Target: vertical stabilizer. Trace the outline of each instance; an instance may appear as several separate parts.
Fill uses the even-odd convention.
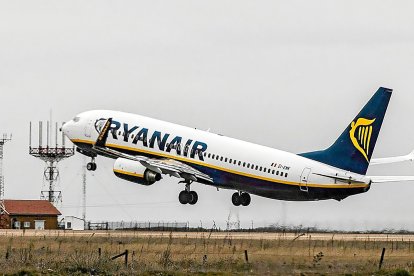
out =
[[[348,126],[339,138],[335,142],[332,146],[325,150],[300,154],[301,156],[345,170],[360,174],[365,175],[380,131],[392,92],[392,89],[380,87],[377,91],[352,122]]]

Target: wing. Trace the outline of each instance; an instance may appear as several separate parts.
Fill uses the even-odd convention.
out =
[[[369,177],[372,181],[372,183],[380,183],[397,182],[401,182],[414,181],[414,176],[369,176]]]
[[[414,151],[410,153],[410,154],[402,156],[393,157],[385,158],[381,158],[373,159],[370,161],[370,165],[386,164],[403,162],[408,161],[414,161]]]
[[[183,178],[188,181],[196,181],[203,180],[210,183],[213,183],[213,179],[208,175],[205,174],[182,162],[167,158],[163,159],[156,159],[138,155],[136,156],[131,155],[122,153],[112,149],[106,147],[106,141],[110,130],[110,126],[112,123],[112,118],[109,118],[103,127],[93,148],[96,152],[109,157],[116,158],[123,158],[140,162],[142,165],[150,170],[161,174],[165,174],[173,176],[179,178]]]

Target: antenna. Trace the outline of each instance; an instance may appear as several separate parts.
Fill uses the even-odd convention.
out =
[[[4,184],[3,165],[3,151],[5,143],[12,140],[12,135],[3,134],[3,136],[0,140],[0,229],[2,229],[4,225],[4,223],[8,223],[4,220],[2,215],[6,213],[7,215],[7,210],[5,209],[4,202]]]
[[[62,147],[65,148],[65,136],[63,132],[62,133]],[[65,123],[64,121],[62,124],[62,128]]]
[[[62,202],[62,195],[61,191],[56,191],[55,187],[58,182],[60,173],[58,167],[59,162],[74,155],[75,151],[74,146],[70,148],[66,148],[64,135],[62,132],[62,145],[58,145],[58,123],[55,124],[55,129],[53,129],[53,125],[51,121],[46,123],[47,127],[46,131],[47,143],[45,147],[43,145],[43,122],[39,121],[39,147],[32,147],[32,123],[30,122],[29,154],[45,162],[44,176],[44,180],[48,185],[48,189],[43,188],[41,192],[41,199],[47,200],[55,205]],[[53,130],[55,130],[55,144],[53,141]]]
[[[85,230],[87,225],[86,220],[86,189],[87,175],[86,160],[87,159],[83,158],[82,177],[82,218],[84,222],[84,228]]]

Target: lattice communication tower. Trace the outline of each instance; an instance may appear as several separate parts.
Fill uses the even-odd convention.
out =
[[[4,184],[3,165],[3,154],[4,146],[6,142],[11,141],[12,137],[12,135],[3,134],[3,137],[0,138],[0,216],[7,212],[5,209],[4,204]],[[0,220],[0,224],[3,224],[1,222]],[[1,221],[1,216],[0,218]],[[0,226],[1,229],[1,225]]]
[[[59,137],[59,130],[57,122],[54,129],[51,122],[47,121],[46,134],[47,141],[45,146],[43,146],[43,122],[40,120],[38,129],[39,139],[38,147],[32,147],[32,123],[30,122],[29,154],[45,162],[44,179],[48,186],[49,187],[43,187],[40,198],[47,200],[55,205],[62,202],[62,192],[55,190],[56,185],[59,179],[59,174],[58,163],[63,160],[73,156],[75,152],[74,146],[67,148],[65,145],[66,139],[63,133],[61,135],[61,144],[58,143]]]

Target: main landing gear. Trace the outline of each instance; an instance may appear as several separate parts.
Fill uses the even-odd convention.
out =
[[[238,206],[242,205],[243,206],[247,206],[250,204],[251,200],[250,194],[241,192],[237,192],[232,195],[232,201],[233,205]]]
[[[96,162],[95,164],[95,160],[96,159],[92,158],[91,162],[88,163],[86,167],[88,171],[96,171],[97,167]]]
[[[191,182],[185,182],[184,180],[184,183],[186,183],[185,190],[181,191],[179,194],[179,202],[182,204],[188,204],[193,205],[197,203],[198,199],[198,194],[194,191],[190,191],[190,186]],[[182,183],[181,181],[180,183]]]

